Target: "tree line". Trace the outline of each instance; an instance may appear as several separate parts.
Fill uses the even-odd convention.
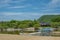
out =
[[[1,29],[13,28],[22,28],[20,29],[32,27],[36,28],[41,27],[40,22],[41,21],[35,20],[26,20],[20,21],[16,20],[13,20],[9,21],[0,21],[0,29],[3,30]],[[58,17],[51,19],[51,23],[50,21],[51,27],[55,27],[60,26],[60,17]]]
[[[19,28],[23,29],[24,28],[35,27],[35,28],[40,27],[40,25],[38,21],[37,20],[31,21],[33,20],[24,20],[22,21],[13,20],[9,21],[1,21],[0,24],[0,29],[3,30],[1,29],[13,28]]]

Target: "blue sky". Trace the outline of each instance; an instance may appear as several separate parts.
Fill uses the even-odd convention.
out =
[[[12,19],[17,20],[28,20],[31,19],[29,20],[37,19],[43,15],[60,15],[60,0],[0,0],[0,21],[9,20],[14,20]]]

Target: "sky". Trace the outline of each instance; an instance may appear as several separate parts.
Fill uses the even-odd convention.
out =
[[[0,21],[14,20],[32,20],[37,19],[43,15],[60,15],[60,0],[0,0]]]

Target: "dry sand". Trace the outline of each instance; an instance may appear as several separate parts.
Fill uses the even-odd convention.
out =
[[[17,35],[5,34],[0,34],[0,40],[60,40],[60,37],[53,37],[49,36],[51,37],[45,36],[27,36]]]

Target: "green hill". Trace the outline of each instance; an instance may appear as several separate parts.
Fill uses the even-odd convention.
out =
[[[41,16],[38,20],[38,21],[43,22],[51,22],[51,19],[58,17],[60,17],[60,15],[45,15]]]

